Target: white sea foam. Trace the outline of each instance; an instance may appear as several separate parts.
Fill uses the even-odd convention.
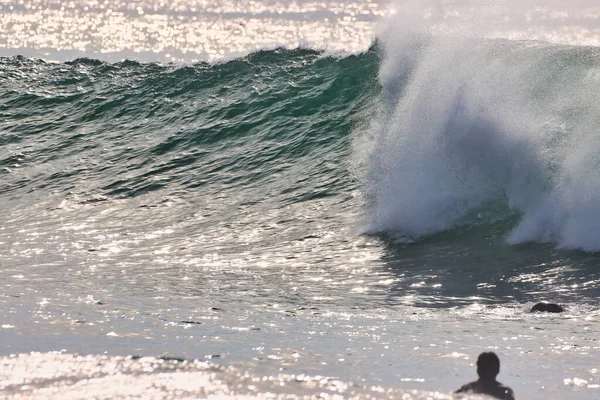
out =
[[[423,24],[416,9],[405,8],[380,34],[385,54],[380,73],[384,94],[383,111],[373,124],[375,141],[369,167],[368,188],[372,202],[368,230],[392,232],[414,238],[448,229],[463,223],[493,202],[500,202],[523,216],[506,240],[512,244],[530,241],[553,242],[560,247],[600,250],[600,189],[598,115],[600,100],[599,50],[595,48],[569,47],[539,42],[483,39],[481,26],[499,27],[505,22],[501,11],[491,6],[489,13],[481,12],[479,20],[464,17],[451,32],[439,28],[441,19],[430,15],[461,16],[460,10],[455,13],[435,13],[425,7],[430,23]],[[506,18],[510,20],[531,4],[512,9]],[[565,18],[555,18],[563,27],[568,24]],[[545,9],[540,15],[556,15]],[[451,2],[444,5],[459,4],[464,7],[465,2]]]

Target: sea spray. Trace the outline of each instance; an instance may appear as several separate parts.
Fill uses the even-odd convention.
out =
[[[381,65],[380,80],[383,87],[382,109],[373,124],[374,145],[369,162],[367,189],[370,204],[367,230],[415,239],[461,225],[488,223],[518,216],[511,231],[506,233],[508,243],[515,244],[529,241],[550,242],[562,247],[600,250],[600,166],[597,155],[600,148],[597,106],[600,102],[599,52],[596,48],[568,47],[538,42],[483,39],[466,35],[443,34],[411,30],[411,21],[405,23],[389,24],[383,36],[384,60]]]

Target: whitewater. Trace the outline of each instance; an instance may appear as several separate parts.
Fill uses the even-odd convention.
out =
[[[479,353],[494,350],[502,360],[499,381],[513,388],[518,399],[596,399],[600,392],[599,352],[600,238],[599,117],[600,91],[600,8],[591,1],[502,2],[440,1],[174,1],[73,1],[28,0],[18,3],[0,0],[0,393],[7,398],[333,398],[444,399],[476,377],[475,362]],[[556,302],[566,308],[562,314],[530,313],[538,301]]]

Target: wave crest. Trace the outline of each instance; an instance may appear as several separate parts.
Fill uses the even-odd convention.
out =
[[[501,40],[477,40],[409,35],[404,32],[397,41],[387,39],[380,77],[384,90],[383,110],[374,123],[375,142],[369,165],[368,190],[370,196],[369,231],[391,233],[417,238],[461,225],[510,218],[516,212],[522,216],[506,239],[512,244],[534,241],[555,243],[560,247],[600,250],[600,138],[597,134],[598,119],[597,106],[600,102],[600,80],[597,75],[599,50],[594,48],[568,47],[538,43]]]

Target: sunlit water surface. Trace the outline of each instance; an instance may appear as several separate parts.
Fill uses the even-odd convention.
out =
[[[363,51],[371,45],[375,22],[388,13],[388,4],[369,1],[306,1],[294,2],[270,0],[266,1],[156,1],[82,0],[69,2],[46,0],[21,1],[0,1],[0,45],[3,49],[0,55],[23,54],[49,59],[64,60],[82,56],[117,61],[125,58],[145,61],[182,62],[213,61],[228,59],[265,48],[302,46],[329,50],[333,52]]]
[[[222,379],[233,393],[245,373],[277,380],[278,375],[324,376],[363,387],[377,385],[396,390],[423,390],[414,398],[427,398],[426,390],[448,393],[474,377],[474,361],[480,350],[491,349],[501,355],[503,368],[500,380],[512,386],[521,398],[596,398],[600,390],[598,320],[599,314],[592,297],[596,296],[598,273],[586,266],[596,258],[578,252],[543,251],[538,247],[512,249],[512,259],[495,260],[493,246],[506,246],[501,238],[478,242],[473,236],[463,244],[439,240],[443,245],[399,245],[357,235],[349,212],[340,207],[343,217],[328,221],[324,212],[340,205],[322,199],[319,206],[286,211],[287,218],[305,220],[293,229],[280,229],[272,236],[267,225],[278,219],[272,215],[248,210],[242,220],[253,229],[238,231],[228,221],[204,223],[193,213],[193,201],[163,201],[149,208],[150,198],[111,204],[80,205],[66,201],[56,206],[29,206],[25,215],[16,206],[0,232],[0,242],[11,252],[3,258],[0,341],[3,354],[55,351],[71,354],[150,355],[202,360],[238,369]],[[49,379],[36,385],[3,383],[6,389],[32,391],[42,397],[45,389],[59,393],[75,390]],[[534,299],[562,300],[568,311],[560,315],[529,314]],[[84,387],[92,372],[82,370],[78,360],[55,358],[77,371],[73,380]],[[472,258],[496,266],[483,275],[475,263],[462,266],[455,262]],[[110,362],[108,375],[136,373]],[[312,389],[286,386],[284,393],[313,395]],[[109,389],[110,381],[87,387],[89,391]],[[5,366],[14,365],[14,359],[3,358]],[[46,356],[38,355],[32,358],[43,364]]]
[[[503,364],[499,380],[513,388],[520,399],[595,399],[600,395],[599,318],[597,298],[600,293],[599,256],[587,253],[554,249],[552,245],[509,246],[505,242],[505,231],[481,233],[474,229],[437,235],[413,244],[395,243],[392,238],[361,235],[364,204],[359,185],[349,194],[287,202],[267,196],[278,191],[262,188],[240,197],[235,188],[186,193],[168,187],[131,198],[109,198],[87,191],[86,180],[79,180],[69,192],[35,180],[46,166],[19,171],[19,157],[5,173],[16,171],[14,194],[2,198],[0,310],[0,389],[10,396],[77,398],[81,393],[116,398],[125,395],[187,398],[210,396],[327,398],[336,394],[358,398],[442,398],[475,376],[474,360],[483,349],[497,351]],[[111,61],[130,58],[142,61],[220,61],[263,48],[304,46],[332,51],[359,52],[371,46],[376,21],[390,12],[387,4],[372,2],[126,2],[0,1],[0,45],[3,55],[23,54],[57,61],[83,56]],[[528,20],[548,22],[543,30],[509,31],[515,39],[526,33],[536,39],[595,44],[598,36],[591,10],[582,11],[575,28],[561,28],[562,16],[540,8]],[[441,19],[434,30],[451,30],[453,17],[473,23],[475,11],[463,13],[421,13],[418,18]],[[567,308],[563,315],[544,315],[528,313],[538,300],[558,301]],[[120,358],[130,355],[175,357],[191,361]],[[62,353],[27,355],[30,351]],[[78,359],[73,353],[93,356]]]

